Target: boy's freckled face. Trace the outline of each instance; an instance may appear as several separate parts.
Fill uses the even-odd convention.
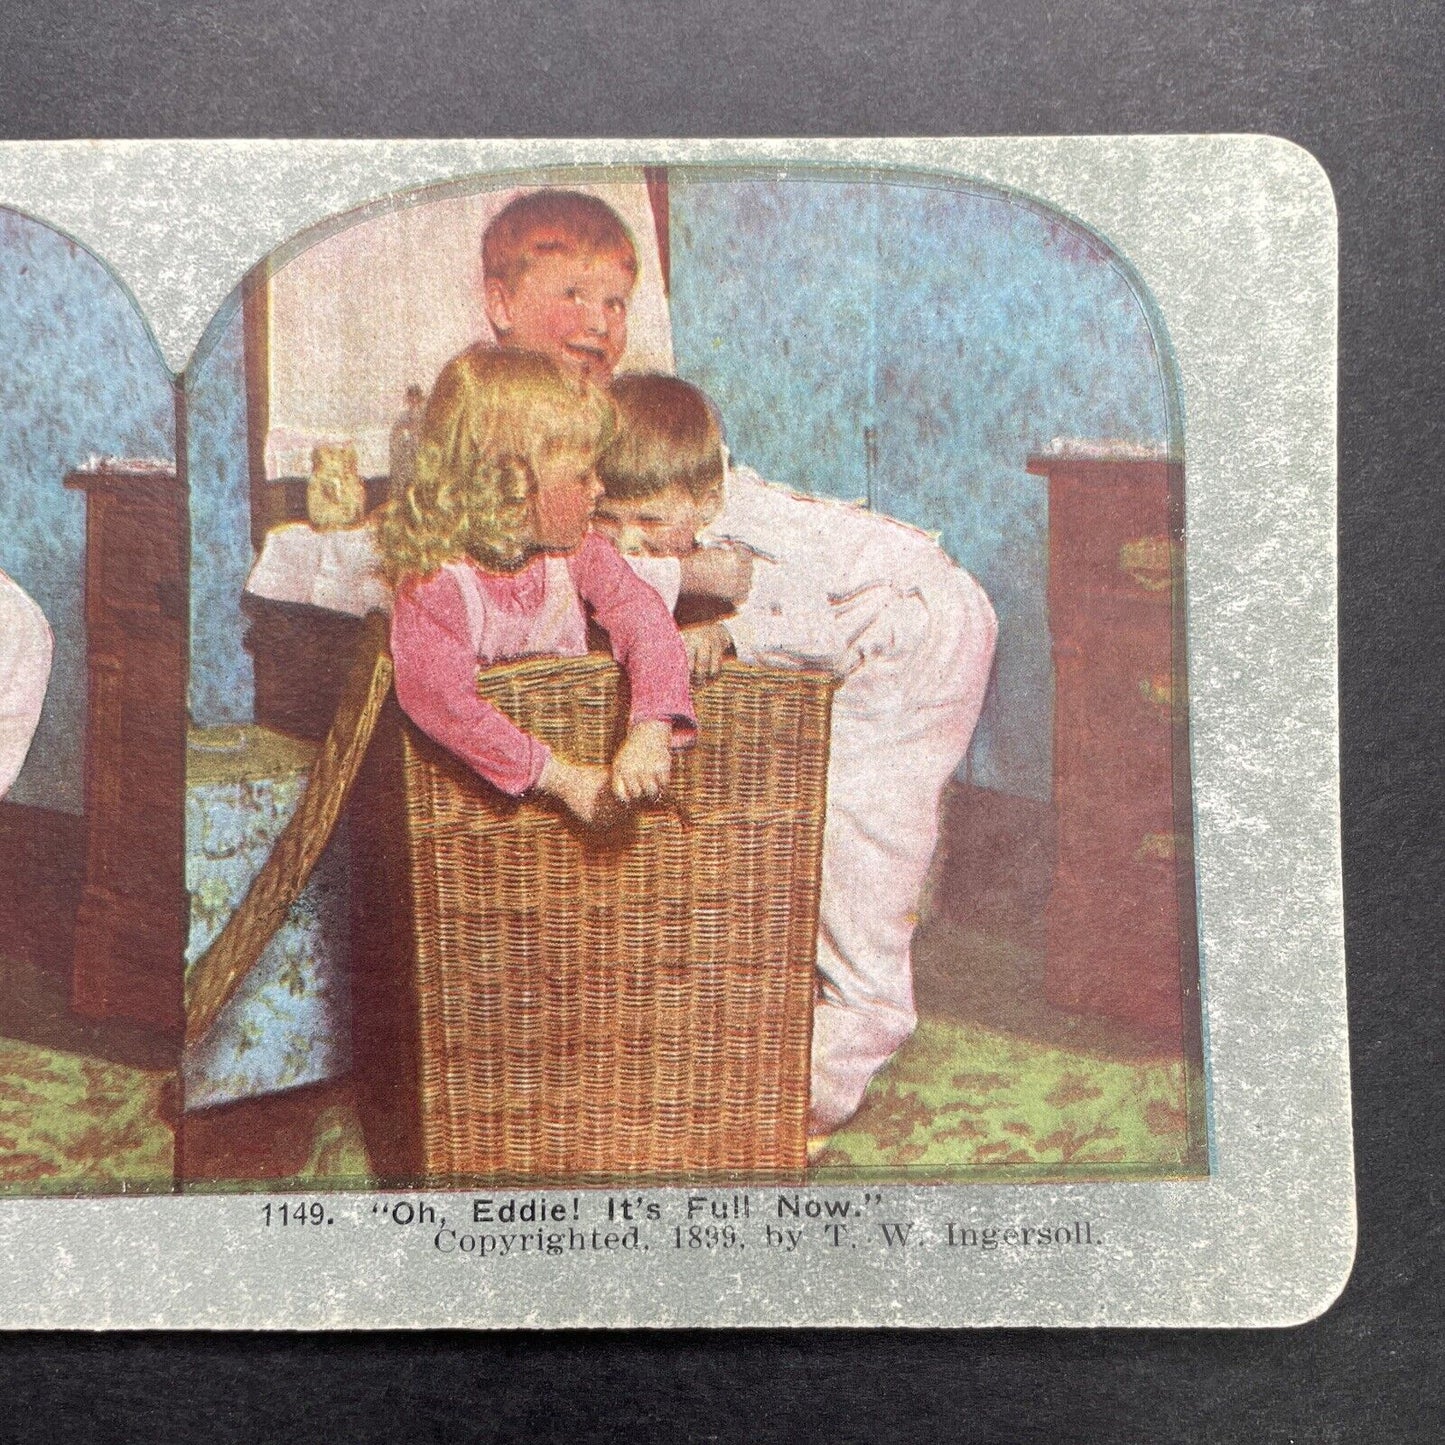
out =
[[[487,313],[502,345],[546,354],[576,374],[606,384],[626,349],[627,339],[627,309],[634,282],[633,273],[616,257],[586,253],[568,254],[556,253],[535,257],[510,291],[495,278],[486,286]]]
[[[594,526],[613,541],[624,554],[655,556],[684,556],[696,548],[698,534],[713,518],[717,510],[707,499],[697,500],[684,487],[673,485],[649,498],[632,500],[604,497],[597,507]]]
[[[532,497],[532,521],[533,543],[546,552],[570,552],[580,546],[587,534],[598,501],[602,495],[602,487],[596,476],[592,455],[566,451],[545,459],[537,468],[537,485]]]

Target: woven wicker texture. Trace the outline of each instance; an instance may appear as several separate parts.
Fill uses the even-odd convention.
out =
[[[392,684],[392,664],[386,648],[387,620],[376,613],[368,619],[361,646],[338,710],[313,766],[304,798],[239,906],[204,954],[196,960],[186,979],[186,1046],[193,1047],[203,1040],[296,901],[332,835],[370,741],[374,725]]]
[[[604,831],[586,829],[549,801],[505,799],[412,729],[403,744],[413,898],[423,1157],[431,1177],[575,1178],[801,1170],[805,1166],[810,1040],[831,682],[823,676],[730,666],[698,695],[700,741],[676,760],[670,798],[634,812]],[[624,733],[627,703],[614,662],[595,656],[510,663],[481,673],[478,690],[522,726],[574,760],[607,763]]]

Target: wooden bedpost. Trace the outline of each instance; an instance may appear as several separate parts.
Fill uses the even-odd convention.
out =
[[[266,473],[266,443],[269,426],[269,348],[270,344],[269,265],[263,260],[243,281],[243,343],[251,536],[252,546],[259,548],[274,520]]]
[[[664,166],[644,167],[644,174],[652,209],[658,244],[664,294],[670,297],[670,223],[668,181],[668,169]]]

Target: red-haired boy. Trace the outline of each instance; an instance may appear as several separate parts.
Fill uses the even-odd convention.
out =
[[[484,306],[500,346],[544,353],[577,374],[606,386],[626,348],[628,307],[639,271],[636,247],[624,223],[606,203],[588,194],[563,190],[540,190],[517,197],[493,218],[482,237]]]

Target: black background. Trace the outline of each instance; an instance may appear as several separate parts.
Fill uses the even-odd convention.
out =
[[[1442,1430],[1441,1250],[1441,787],[1441,380],[1442,50],[1439,5],[1401,0],[1129,3],[773,3],[692,5],[673,0],[500,5],[484,0],[341,5],[170,3],[0,3],[0,137],[760,135],[764,136],[1263,131],[1293,139],[1319,157],[1337,190],[1341,245],[1340,592],[1345,872],[1360,1229],[1357,1269],[1340,1302],[1321,1320],[1290,1331],[904,1332],[303,1336],[21,1335],[0,1339],[0,1438],[262,1440],[534,1440],[1437,1441]]]

